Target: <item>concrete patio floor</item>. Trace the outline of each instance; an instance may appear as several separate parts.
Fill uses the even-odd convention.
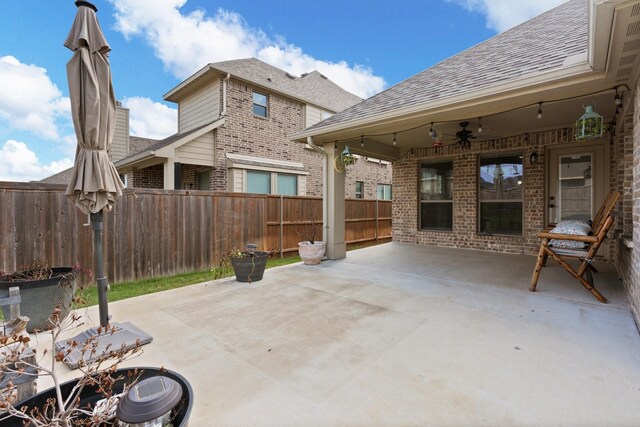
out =
[[[161,365],[181,373],[191,382],[196,396],[190,426],[284,426],[569,425],[637,425],[640,421],[640,338],[621,285],[609,265],[596,276],[596,285],[611,303],[601,304],[551,260],[543,271],[536,293],[527,292],[535,257],[508,255],[392,243],[349,252],[345,261],[327,261],[318,266],[291,265],[266,271],[263,281],[243,285],[229,278],[109,304],[114,321],[130,321],[155,337],[131,365],[148,366]],[[97,322],[98,316],[95,306],[83,314]],[[71,378],[78,374],[69,370],[64,376]]]

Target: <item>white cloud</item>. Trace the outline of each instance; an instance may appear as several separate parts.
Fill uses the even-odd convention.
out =
[[[460,5],[470,11],[478,12],[486,16],[487,20],[487,27],[500,33],[530,19],[559,5],[566,2],[568,0],[520,0],[516,1],[512,0],[446,0]]]
[[[240,58],[255,57],[294,74],[298,74],[318,70],[342,87],[362,97],[368,97],[382,90],[385,86],[384,78],[375,75],[370,67],[359,65],[351,66],[343,61],[333,62],[316,59],[306,54],[298,47],[288,43],[281,37],[271,38],[259,29],[251,28],[241,15],[220,8],[212,18],[200,10],[187,14],[181,14],[180,9],[187,0],[109,0],[114,4],[117,29],[127,37],[142,36],[155,50],[155,54],[176,78],[184,79],[208,63]]]
[[[130,97],[123,99],[123,106],[130,109],[130,133],[135,136],[157,139],[162,139],[177,132],[177,110],[160,103],[144,97]]]
[[[12,56],[2,56],[0,61],[0,118],[10,127],[17,130],[23,130],[48,139],[55,140],[60,138],[59,120],[70,124],[70,106],[68,97],[63,97],[61,92],[48,76],[46,69],[33,65],[24,64]]]
[[[34,152],[28,148],[27,144],[14,140],[7,140],[0,150],[0,181],[24,181],[39,180],[73,166],[73,161],[67,158],[57,161],[53,161],[47,165],[43,165]]]

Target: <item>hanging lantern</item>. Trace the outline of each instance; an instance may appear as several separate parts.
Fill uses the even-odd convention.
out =
[[[356,162],[356,158],[350,151],[348,146],[347,144],[341,154],[342,164],[345,166],[351,165],[355,163]]]
[[[592,106],[587,106],[585,109],[585,113],[576,121],[575,130],[575,139],[578,140],[591,139],[601,137],[603,133],[603,117],[594,111]]]

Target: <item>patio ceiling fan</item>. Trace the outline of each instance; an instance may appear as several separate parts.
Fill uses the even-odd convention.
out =
[[[465,121],[458,123],[462,129],[455,134],[458,140],[457,142],[460,147],[468,149],[471,145],[470,139],[474,139],[477,137],[472,135],[473,131],[465,129],[469,124],[469,122]]]
[[[447,140],[458,145],[460,148],[467,149],[471,148],[471,140],[477,139],[479,136],[474,135],[472,130],[467,129],[470,123],[469,121],[463,121],[459,123],[460,128],[454,135],[450,135],[444,134],[448,136]],[[500,136],[492,135],[488,135],[484,133],[482,135],[482,140],[496,139]],[[436,141],[441,145],[443,144],[439,141]]]
[[[471,144],[471,140],[477,137],[473,135],[473,131],[466,129],[470,122],[466,121],[458,123],[461,129],[454,134],[456,135],[446,134],[444,135],[447,136],[446,140],[456,143],[462,148],[470,148]],[[441,146],[443,140],[437,139],[433,146]]]

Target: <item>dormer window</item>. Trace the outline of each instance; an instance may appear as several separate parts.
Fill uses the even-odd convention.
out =
[[[253,114],[257,116],[263,117],[267,118],[267,99],[268,101],[267,95],[253,91]]]

